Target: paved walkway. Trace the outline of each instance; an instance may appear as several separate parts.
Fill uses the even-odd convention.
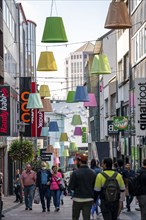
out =
[[[62,206],[61,207],[60,211],[57,215],[54,211],[54,207],[52,203],[51,204],[51,212],[49,213],[42,213],[42,209],[40,204],[36,205],[35,203],[33,206],[33,211],[31,212],[25,211],[25,207],[24,203],[22,204],[18,203],[14,203],[15,197],[16,196],[10,196],[8,197],[4,197],[3,199],[4,205],[4,209],[3,213],[5,214],[5,220],[10,220],[8,219],[15,220],[19,219],[24,220],[40,220],[40,217],[41,219],[43,215],[43,219],[46,220],[48,219],[48,214],[50,220],[71,220],[71,213],[72,201],[69,196],[65,197],[64,198],[64,205]],[[135,207],[137,207],[135,200],[135,198],[131,206],[131,212],[127,212],[125,208],[120,215],[120,219],[125,220],[140,220],[140,212],[135,210]],[[102,215],[100,214],[97,219],[99,220],[103,220]],[[79,219],[82,220],[82,217]]]

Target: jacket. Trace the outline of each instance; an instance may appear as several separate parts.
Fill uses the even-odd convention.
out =
[[[146,168],[144,168],[142,167],[140,171],[140,177],[141,191],[141,195],[146,195]]]
[[[42,188],[41,175],[41,171],[40,169],[37,173],[37,177],[36,184],[37,187]],[[51,182],[52,175],[51,172],[48,170],[46,170],[46,171],[48,175],[47,179],[48,177],[48,183],[50,180],[50,184]],[[50,187],[50,185],[47,186]]]
[[[62,176],[60,172],[57,172],[56,176],[52,175],[52,181],[51,182],[50,190],[59,190],[59,185],[62,178]],[[56,176],[58,176],[56,177]],[[58,180],[57,179],[58,178]]]
[[[78,198],[82,198],[84,199],[89,198],[93,198],[94,196],[94,187],[96,175],[95,171],[91,169],[86,165],[81,165],[79,168],[72,173],[69,184],[69,190],[70,190],[74,191],[73,196],[73,197]]]

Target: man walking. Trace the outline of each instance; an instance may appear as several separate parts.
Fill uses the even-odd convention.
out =
[[[83,154],[80,154],[77,159],[77,163],[78,169],[74,171],[72,173],[69,185],[69,190],[73,191],[73,197],[72,216],[72,220],[79,220],[80,214],[80,213],[82,210],[83,220],[90,220],[90,214],[93,201],[94,191],[94,186],[96,175],[96,173],[91,169],[87,166],[87,159],[88,159],[87,155]]]
[[[46,169],[46,165],[47,166],[45,162],[42,162],[41,167],[41,171],[40,169],[37,173],[37,181],[36,185],[39,189],[40,198],[42,206],[42,212],[46,212],[46,205],[47,207],[47,211],[50,212],[50,201],[51,197],[50,188],[51,179],[52,175],[50,171]],[[47,203],[45,206],[45,197],[46,199],[46,203]]]
[[[121,174],[112,170],[112,159],[110,158],[104,158],[102,162],[103,172],[99,173],[96,178],[94,190],[95,190],[95,202],[98,195],[99,196],[100,194],[101,203],[101,207],[100,205],[101,210],[104,220],[117,220],[118,214],[119,203],[120,195],[120,191],[124,191],[125,189],[124,181],[123,180]]]
[[[36,176],[35,172],[31,169],[31,165],[27,163],[26,168],[22,173],[20,178],[22,190],[24,190],[25,204],[26,207],[25,210],[32,210],[32,205],[34,194],[35,187],[36,181]]]

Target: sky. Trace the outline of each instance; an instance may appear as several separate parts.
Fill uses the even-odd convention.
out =
[[[110,30],[104,28],[104,26],[108,10],[109,5],[111,1],[109,0],[52,0],[16,0],[17,3],[21,3],[23,7],[26,18],[36,23],[36,53],[37,51],[36,60],[36,67],[41,51],[52,51],[54,55],[58,67],[58,71],[52,72],[37,72],[37,83],[41,85],[42,84],[47,83],[51,91],[51,94],[57,98],[57,96],[65,96],[66,94],[64,80],[64,62],[66,57],[68,57],[71,52],[73,52],[82,46],[86,42],[90,41],[94,44],[96,39],[97,39]],[[52,11],[52,16],[62,17],[68,41],[67,43],[54,43],[56,44],[48,43],[41,43],[43,33],[45,24],[46,18],[51,16],[51,5],[53,2]],[[56,79],[51,79],[50,77],[54,77]]]

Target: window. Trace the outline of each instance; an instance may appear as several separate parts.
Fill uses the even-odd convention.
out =
[[[138,31],[132,39],[132,65],[136,64],[138,62],[146,56],[146,24],[144,24]]]
[[[122,83],[123,81],[123,72],[122,63],[122,59],[118,64],[118,74],[117,72],[118,78],[118,84]]]
[[[116,94],[115,92],[112,96],[111,94],[111,116],[116,115]]]
[[[135,0],[131,1],[132,6],[131,4],[132,10],[132,11],[136,9],[136,8],[140,3],[142,0]]]
[[[108,97],[105,101],[105,117],[108,117]]]
[[[124,57],[124,80],[127,80],[129,77],[129,54],[126,54]]]

